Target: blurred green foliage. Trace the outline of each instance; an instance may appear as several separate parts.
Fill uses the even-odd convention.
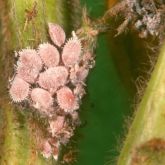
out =
[[[119,72],[114,64],[114,60],[112,56],[112,48],[109,43],[107,34],[103,34],[99,36],[97,45],[96,54],[96,65],[90,74],[87,83],[87,95],[83,101],[82,105],[81,114],[82,122],[86,124],[79,131],[80,137],[78,141],[79,157],[78,157],[76,165],[102,165],[106,163],[111,165],[116,163],[113,162],[118,154],[118,149],[117,149],[120,145],[121,140],[120,137],[123,136],[124,129],[123,128],[124,118],[130,113],[132,100],[129,91],[127,90],[119,76]],[[106,0],[82,0],[82,5],[86,5],[90,15],[93,18],[97,18],[103,14],[106,9]]]

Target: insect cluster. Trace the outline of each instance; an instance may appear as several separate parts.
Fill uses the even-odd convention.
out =
[[[144,38],[151,37],[157,38],[161,41],[163,39],[165,26],[164,27],[165,13],[165,2],[162,0],[122,0],[113,7],[108,11],[106,13],[104,16],[104,19],[111,18],[118,16],[120,16],[121,17],[123,22],[121,23],[117,29],[117,33],[116,36],[122,33],[127,29],[125,28],[131,27],[138,33],[140,38]]]
[[[161,33],[165,34],[163,29],[165,28],[164,25],[165,14],[164,10],[165,8],[165,4],[163,1],[159,0],[141,0],[143,1],[136,0],[130,1],[132,0],[127,0],[128,2],[128,6],[130,9],[132,17],[132,19],[135,19],[135,28],[139,30],[140,32],[140,36],[142,37],[146,37],[149,35],[154,36],[158,36],[162,35]]]
[[[82,44],[77,36],[73,30],[72,37],[65,43],[66,37],[64,30],[57,24],[50,23],[48,24],[49,34],[53,44],[47,43],[43,43],[39,45],[37,49],[33,49],[27,48],[16,52],[18,59],[16,66],[16,71],[15,75],[13,79],[10,83],[10,87],[9,92],[13,102],[17,103],[28,102],[32,110],[37,112],[42,115],[46,116],[48,120],[48,126],[47,131],[49,136],[43,141],[41,152],[46,159],[52,156],[57,160],[59,156],[59,150],[62,145],[66,145],[74,134],[75,128],[80,124],[78,112],[79,107],[81,100],[85,93],[85,81],[89,71],[92,66],[90,65],[94,60],[90,51],[82,49]]]

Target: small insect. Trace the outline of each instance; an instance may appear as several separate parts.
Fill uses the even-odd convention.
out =
[[[63,129],[65,122],[65,117],[63,116],[57,116],[56,120],[49,121],[50,128],[50,132],[52,135],[52,137],[54,137],[63,130]]]
[[[47,141],[45,141],[42,147],[42,151],[43,149],[42,154],[45,158],[49,158],[51,156],[52,152],[52,148],[49,142]]]
[[[76,84],[76,85],[73,91],[76,96],[78,96],[79,100],[80,98],[81,100],[86,93],[84,87],[85,86],[81,83],[80,83]]]
[[[25,16],[26,20],[25,21],[24,30],[22,31],[25,31],[29,22],[33,20],[33,17],[34,19],[37,15],[37,2],[35,1],[32,9],[31,10],[29,9],[25,9]]]
[[[70,69],[70,78],[73,85],[75,85],[79,83],[82,83],[85,87],[85,83],[84,83],[86,79],[86,78],[88,75],[89,69],[83,66],[82,67],[78,65],[76,65]]]

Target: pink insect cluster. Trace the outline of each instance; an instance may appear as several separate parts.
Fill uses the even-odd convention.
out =
[[[64,31],[58,24],[48,23],[49,34],[51,39],[53,43],[43,43],[39,45],[37,49],[33,49],[29,48],[23,49],[16,53],[18,60],[16,66],[16,71],[15,75],[13,79],[10,83],[10,87],[9,92],[13,102],[20,103],[24,102],[28,102],[32,109],[40,114],[47,116],[49,125],[47,129],[49,137],[45,139],[42,145],[42,153],[45,158],[48,158],[52,156],[57,160],[59,156],[59,150],[61,145],[66,145],[74,134],[74,131],[79,122],[79,118],[78,111],[80,102],[85,93],[84,86],[85,88],[85,81],[89,71],[92,66],[91,64],[94,60],[91,52],[87,50],[83,50],[82,45],[79,39],[73,30],[72,37],[66,41],[66,36]]]

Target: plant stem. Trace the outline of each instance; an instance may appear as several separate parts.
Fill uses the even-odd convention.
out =
[[[135,118],[130,129],[122,150],[118,160],[118,165],[133,165],[134,162],[132,160],[135,152],[139,146],[141,146],[149,141],[153,139],[160,138],[163,142],[165,139],[165,110],[164,112],[165,106],[165,76],[164,72],[165,60],[165,46],[163,46],[156,65],[154,70],[151,76],[151,80],[149,81],[148,86],[142,100],[136,113]],[[159,164],[161,163],[157,162],[153,165],[161,165]],[[164,157],[164,156],[160,157],[163,161]],[[148,159],[153,159],[150,157],[148,157]],[[145,161],[142,165],[146,163]],[[153,161],[152,163],[149,164],[153,164]]]

